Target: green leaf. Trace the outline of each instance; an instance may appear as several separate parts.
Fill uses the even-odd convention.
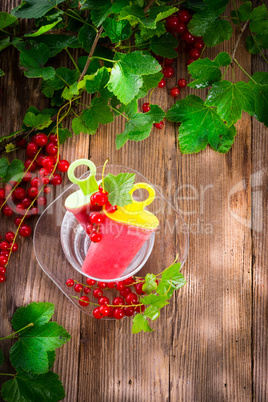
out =
[[[268,127],[268,72],[258,72],[252,75],[252,79],[257,83],[255,84],[251,79],[248,83],[253,92],[254,100],[255,98],[254,116],[257,120],[265,124],[266,127]]]
[[[42,92],[46,96],[50,98],[53,97],[55,91],[61,89],[65,87],[66,83],[71,86],[72,85],[77,81],[79,77],[79,73],[76,69],[72,70],[69,69],[65,67],[61,67],[55,70],[55,76],[53,79],[49,80],[43,81],[41,86],[42,90]]]
[[[230,0],[204,0],[204,3],[208,6],[209,10],[216,12],[219,14],[223,14],[222,13],[226,7],[229,1]]]
[[[160,315],[160,311],[158,307],[154,306],[150,306],[148,307],[147,307],[144,313],[144,316],[151,319],[152,320],[156,320]]]
[[[135,51],[130,53],[122,55],[121,59],[115,63],[115,65],[112,69],[110,79],[108,83],[108,89],[113,92],[122,103],[127,104],[133,99],[134,99],[143,84],[143,80],[142,76],[145,75],[154,74],[160,71],[161,67],[157,61],[151,55],[145,54],[139,51]]]
[[[235,24],[239,24],[242,21],[246,21],[249,19],[252,9],[252,3],[251,1],[247,1],[239,7],[237,11],[235,10],[234,9],[231,13],[232,19]]]
[[[17,309],[12,319],[12,325],[15,331],[17,331],[31,323],[35,326],[45,325],[51,318],[54,313],[54,304],[45,302],[32,302],[25,307],[23,306]]]
[[[14,23],[16,20],[17,22],[17,18],[6,12],[0,12],[0,29],[6,28],[7,27]]]
[[[184,99],[180,100],[167,112],[166,117],[168,120],[182,123],[179,129],[179,141],[181,152],[187,154],[202,151],[209,143],[215,151],[226,153],[228,151],[233,143],[236,134],[236,130],[234,126],[228,127],[227,126],[214,109],[205,105],[202,99],[194,95],[189,95]]]
[[[160,21],[156,23],[156,28],[154,29],[143,27],[135,33],[135,44],[137,45],[141,45],[143,42],[144,44],[144,45],[147,49],[147,45],[146,42],[151,38],[154,36],[160,37],[162,35],[166,32],[166,28],[164,23],[163,21]]]
[[[221,80],[222,73],[221,72],[220,67],[230,65],[231,61],[229,54],[225,52],[220,52],[214,60],[210,60],[209,58],[201,59],[197,60],[189,65],[188,68],[189,72],[195,80],[187,85],[190,87],[193,88],[204,88],[210,86],[213,82]]]
[[[250,22],[249,27],[251,31],[260,34],[268,33],[268,12],[267,7],[264,3],[262,5],[253,9],[249,17]]]
[[[10,38],[11,37],[7,37],[1,40],[0,41],[0,51],[4,50],[6,48],[11,45]]]
[[[55,72],[54,67],[44,67],[44,65],[48,60],[50,56],[50,52],[48,47],[42,43],[38,44],[33,42],[30,44],[23,44],[20,48],[21,52],[20,53],[20,65],[26,68],[26,71],[23,73],[29,78],[34,78],[41,77],[45,80],[54,78]]]
[[[91,102],[90,108],[85,111],[83,115],[83,118],[84,122],[90,131],[90,134],[94,134],[98,128],[99,124],[106,124],[112,122],[114,119],[113,113],[112,113],[110,108],[107,103],[108,103],[108,99],[99,98],[95,97]]]
[[[142,27],[150,29],[156,29],[158,22],[164,19],[178,11],[178,9],[174,7],[170,6],[159,6],[151,7],[149,11],[149,17],[145,16],[144,9],[138,5],[133,4],[133,5],[125,7],[120,13],[119,18],[128,20],[133,27],[138,24]]]
[[[218,17],[217,13],[210,12],[206,10],[199,13],[194,14],[192,19],[188,25],[188,28],[191,33],[196,36],[202,36],[204,41],[207,46],[212,47],[217,45],[225,40],[229,40],[232,34],[232,29],[231,24],[227,21]]]
[[[148,295],[141,298],[140,297],[140,302],[144,304],[145,305],[150,305],[158,307],[159,309],[170,303],[167,300],[167,296],[165,295],[160,296],[152,293]]]
[[[54,57],[64,49],[67,48],[79,48],[82,46],[79,42],[77,37],[68,35],[52,34],[54,35],[48,34],[43,34],[42,36],[38,37],[35,38],[35,42],[39,43],[40,42],[44,44],[49,47],[50,53],[50,57]]]
[[[85,87],[86,91],[90,94],[92,94],[96,92],[99,92],[102,97],[109,97],[113,95],[110,92],[106,87],[109,80],[109,73],[106,67],[103,67],[99,69],[95,75],[93,75],[85,81]]]
[[[267,49],[268,47],[268,33],[266,34],[260,34],[256,35],[252,34],[252,35],[247,37],[246,40],[246,47],[248,51],[252,54],[256,54],[260,53],[261,49]]]
[[[108,197],[109,201],[112,205],[117,205],[122,207],[132,203],[132,198],[129,192],[133,187],[135,179],[135,174],[131,173],[121,173],[116,176],[109,173],[105,176],[104,181],[104,186],[109,195]]]
[[[5,74],[3,70],[1,68],[0,70],[0,77],[4,76]]]
[[[135,113],[131,118],[131,119],[126,122],[124,132],[116,136],[116,146],[118,150],[124,143],[128,140],[140,141],[145,139],[150,135],[153,124],[161,121],[165,116],[165,112],[157,105],[150,105],[151,108],[149,112],[145,113]]]
[[[79,94],[78,82],[75,82],[74,84],[69,87],[65,87],[62,93],[62,97],[67,100],[71,100],[74,96]]]
[[[49,368],[50,370],[53,366],[56,358],[56,352],[54,351],[49,351],[47,352],[48,360]]]
[[[209,93],[204,105],[217,107],[217,113],[223,120],[227,122],[228,127],[237,122],[237,120],[241,119],[242,111],[246,111],[253,115],[254,111],[254,98],[252,92],[252,90],[248,84],[242,81],[234,83],[225,80],[213,83],[212,87]]]
[[[36,32],[32,33],[25,34],[24,36],[27,37],[36,37],[41,35],[50,30],[58,24],[61,20],[60,18],[52,23],[47,25],[45,25],[39,28]]]
[[[134,334],[138,333],[142,331],[147,332],[152,332],[153,330],[149,325],[147,320],[145,316],[141,314],[135,314],[137,315],[133,318],[132,333]]]
[[[157,36],[152,38],[150,46],[151,50],[157,55],[158,55],[169,58],[175,58],[177,57],[177,53],[175,49],[178,45],[179,44],[177,40],[171,33],[167,32],[166,33],[158,38]]]
[[[88,75],[94,73],[96,73],[99,68],[100,70],[101,64],[100,66],[99,60],[95,59],[92,59],[90,63],[88,69],[86,73]],[[88,57],[89,56],[82,56],[78,58],[77,63],[78,67],[80,71],[84,71],[83,70],[86,64]]]
[[[65,0],[41,0],[43,1],[37,0],[23,0],[20,5],[15,8],[11,11],[12,15],[13,15],[18,18],[24,18],[28,19],[33,18],[39,18],[43,16],[54,7],[63,2]]]
[[[65,396],[64,388],[57,374],[50,371],[48,373],[40,375],[35,375],[31,373],[27,373],[23,371],[19,371],[15,378],[8,381],[3,384],[1,394],[4,401],[9,402],[31,402],[35,401],[42,402],[54,402],[62,400]]]
[[[22,161],[17,159],[13,160],[10,164],[7,159],[7,158],[4,157],[0,159],[0,177],[3,181],[4,182],[8,182],[11,180],[18,181],[23,177],[24,171],[24,165]]]
[[[92,130],[89,128],[87,126],[84,121],[83,116],[84,113],[83,113],[78,117],[73,118],[72,123],[72,129],[75,135],[79,135],[80,133],[89,134],[93,134]]]
[[[4,362],[4,357],[3,352],[0,348],[0,365],[1,367]]]
[[[94,40],[96,36],[96,32],[92,27],[88,25],[84,25],[80,30],[79,32],[78,39],[84,49],[89,53],[92,47]]]
[[[113,1],[113,3],[109,0],[89,0],[85,2],[91,9],[91,17],[93,22],[97,27],[101,25],[105,20],[108,16],[110,14],[114,13],[118,13],[120,12],[122,8],[129,4],[129,0],[117,0]]]
[[[156,275],[149,273],[145,275],[145,282],[142,287],[142,289],[145,293],[149,294],[156,290],[157,286],[158,286],[156,280]]]
[[[72,137],[72,134],[69,129],[65,128],[60,128],[58,129],[59,137],[59,143],[62,144],[67,140],[67,139]]]
[[[131,26],[129,22],[125,20],[119,21],[117,21],[111,18],[105,18],[107,19],[103,22],[103,26],[105,30],[105,32],[108,36],[111,39],[112,43],[117,43],[130,37],[132,33]]]
[[[49,126],[52,122],[50,118],[50,115],[46,115],[40,114],[36,116],[35,114],[31,112],[27,112],[24,118],[23,123],[28,127],[33,127],[38,129],[42,129]]]
[[[166,295],[171,296],[174,290],[178,289],[183,286],[185,285],[186,281],[182,274],[180,272],[181,265],[180,263],[176,263],[164,270],[161,277],[161,280],[156,290],[159,295]]]
[[[26,371],[30,371],[37,374],[43,374],[49,370],[49,361],[46,351],[52,351],[61,346],[69,340],[70,336],[66,330],[55,322],[49,322],[39,326],[35,326],[28,328],[21,333],[18,341],[14,344],[10,350],[10,360],[12,364],[16,369],[20,368]]]

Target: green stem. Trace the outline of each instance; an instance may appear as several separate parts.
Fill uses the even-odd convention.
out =
[[[4,30],[5,29],[0,29],[0,31],[1,31],[9,36],[13,36],[14,38],[15,35],[9,32]]]
[[[238,62],[235,58],[234,61],[237,65],[244,73],[244,74],[248,76],[248,78],[252,80],[256,85],[258,83],[246,72]]]
[[[70,86],[61,76],[56,73],[55,72],[55,76],[56,76],[65,83],[65,86],[66,84],[69,88]]]
[[[128,120],[130,120],[128,117],[117,109],[112,107],[111,105],[108,106],[119,114],[126,118]]]
[[[5,376],[10,376],[15,377],[16,375],[15,374],[7,373],[0,373],[0,375]]]
[[[74,59],[69,51],[67,47],[66,46],[65,50],[69,56],[76,69],[77,69],[80,74],[81,74],[81,72],[78,67]]]
[[[29,323],[29,324],[19,330],[15,332],[14,333],[2,338],[0,338],[0,341],[6,339],[8,339],[12,337],[16,334],[26,329],[26,328],[34,326],[34,324],[33,323]]]
[[[96,32],[98,31],[96,27],[94,25],[90,24],[82,18],[72,10],[69,11],[72,11],[75,15],[70,14],[62,10],[61,11],[66,15],[83,23],[84,24],[88,25],[93,28]],[[59,10],[61,10],[58,7],[54,7]]]
[[[235,12],[236,14],[237,21],[239,25],[240,31],[241,29],[241,24],[239,19],[237,7],[235,1],[236,0],[233,0]]]
[[[254,42],[262,56],[265,62],[268,64],[268,61],[265,56],[258,44],[256,40],[254,35],[251,33],[251,36]]]
[[[137,45],[125,46],[119,46],[119,49],[124,49],[133,48],[145,46],[151,43],[149,42],[145,42],[147,43]]]
[[[229,64],[225,69],[224,74],[223,72],[222,80],[223,80],[226,74],[229,67]]]
[[[71,107],[71,110],[77,118],[78,117],[79,117],[73,109]]]
[[[115,63],[118,61],[116,60],[112,60],[97,56],[92,56],[90,59],[90,60],[95,59],[101,60],[113,63]]]

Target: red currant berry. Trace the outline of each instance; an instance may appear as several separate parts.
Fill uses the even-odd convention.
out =
[[[116,319],[122,319],[124,317],[124,313],[123,309],[119,308],[115,308],[113,313],[113,317]]]
[[[26,150],[26,154],[28,158],[32,158],[36,155],[38,151],[38,147],[34,142],[30,142],[27,146]]]
[[[169,58],[165,58],[164,61],[164,65],[167,66],[171,66],[173,64],[174,60],[174,59]]]
[[[47,173],[45,168],[41,168],[39,171],[39,175],[43,180],[44,177],[44,175],[45,177]],[[43,162],[42,160],[42,164],[43,166]]]
[[[5,274],[6,272],[6,268],[4,267],[0,267],[0,274]]]
[[[188,31],[187,31],[183,33],[182,38],[185,42],[189,44],[193,44],[195,42],[196,38]]]
[[[89,294],[91,291],[90,287],[84,287],[84,292],[85,294]]]
[[[109,307],[105,305],[101,305],[99,308],[99,312],[103,317],[108,316],[110,312],[110,308]]]
[[[123,283],[126,285],[131,285],[134,281],[135,283],[135,280],[132,276],[128,278],[124,280],[123,279]]]
[[[62,160],[58,163],[57,167],[60,172],[67,172],[68,169],[70,165],[68,161],[66,160]]]
[[[121,297],[117,297],[113,299],[113,303],[111,304],[116,305],[120,305],[120,306],[125,304],[125,300]]]
[[[0,255],[6,257],[7,259],[10,253],[9,251],[0,251]]]
[[[25,209],[22,203],[18,203],[16,206],[15,211],[17,214],[24,215],[25,213]]]
[[[41,196],[42,197],[38,197],[37,201],[36,201],[38,206],[45,206],[47,204],[47,200],[46,198]]]
[[[176,27],[175,32],[180,33],[178,34],[182,34],[187,30],[187,26],[182,22],[179,22],[178,26]]]
[[[12,232],[10,231],[5,234],[5,238],[7,242],[13,242],[14,238],[15,238],[15,234]]]
[[[49,187],[45,187],[44,189],[44,193],[47,194],[51,193],[51,188]]]
[[[11,248],[12,253],[13,252],[16,252],[18,249],[18,245],[19,244],[15,243],[12,245],[12,243],[9,243],[9,248]],[[11,247],[12,246],[12,249]]]
[[[74,280],[73,279],[69,279],[66,281],[66,285],[69,287],[73,287],[74,285]]]
[[[150,103],[144,103],[142,106],[143,112],[147,113],[148,112],[149,112],[151,108],[150,107]]]
[[[6,184],[5,187],[5,193],[8,194],[12,191],[12,185],[10,184]]]
[[[36,162],[31,159],[27,159],[24,164],[25,167],[27,171],[33,171],[35,170],[37,165],[36,166]]]
[[[54,174],[53,179],[52,177],[51,183],[55,186],[60,185],[62,182],[62,178],[60,174]]]
[[[108,195],[107,193],[95,192],[91,197],[91,203],[94,205],[102,206],[106,204],[108,200]]]
[[[143,305],[139,306],[135,306],[134,308],[135,312],[141,313],[145,310],[145,306]]]
[[[3,251],[7,251],[9,247],[9,243],[7,241],[4,241],[0,242],[0,250]]]
[[[134,312],[135,312],[134,307],[125,307],[124,306],[123,311],[126,317],[127,316],[133,316]]]
[[[107,297],[103,296],[99,298],[98,302],[100,305],[109,304],[109,299]]]
[[[124,289],[125,287],[124,283],[121,281],[117,282],[116,283],[116,290],[120,291]]]
[[[103,291],[101,289],[97,288],[95,290],[94,288],[93,295],[95,298],[101,298],[99,297],[103,296]]]
[[[4,205],[2,209],[3,214],[8,217],[9,217],[13,215],[13,211],[12,210],[9,206],[5,205]]]
[[[178,18],[181,22],[186,23],[190,20],[190,15],[188,11],[186,10],[181,10],[180,12],[179,10],[178,17]]]
[[[104,221],[104,215],[98,212],[94,212],[89,215],[89,217],[90,223],[93,224],[99,225],[103,223]]]
[[[187,86],[187,81],[184,79],[179,79],[178,82],[178,86],[179,88],[183,88]]]
[[[97,243],[101,241],[102,237],[100,233],[92,233],[90,236],[90,238],[93,243]]]
[[[27,146],[27,141],[24,139],[22,139],[16,142],[16,146],[19,148],[23,148]]]
[[[28,188],[27,192],[27,196],[32,199],[36,198],[38,196],[39,192],[39,191],[37,187],[32,187]]]
[[[113,213],[117,211],[117,207],[115,204],[114,206],[108,201],[105,207],[106,211],[109,213]]]
[[[107,287],[107,283],[103,282],[98,282],[97,285],[100,289],[105,289]]]
[[[98,307],[93,310],[93,314],[94,318],[99,319],[103,318],[102,317],[101,313],[100,315],[99,307]]]
[[[174,73],[174,71],[173,67],[169,66],[165,67],[164,66],[162,73],[163,71],[164,76],[167,78],[173,77]]]
[[[32,178],[32,173],[30,172],[26,172],[23,177],[22,180],[26,182],[29,182]]]
[[[160,88],[164,88],[166,85],[166,81],[163,79],[162,78],[158,84],[159,89]]]
[[[15,225],[18,226],[19,226],[22,219],[23,218],[17,217],[14,221]]]
[[[179,88],[175,87],[173,87],[170,91],[170,95],[174,97],[175,97],[179,96],[180,92]]]
[[[75,292],[79,293],[83,291],[83,287],[82,284],[78,283],[74,285],[74,288]]]
[[[41,154],[37,155],[37,156],[35,160],[38,166],[43,166],[43,160],[45,157],[45,155]]]
[[[164,122],[162,121],[158,122],[160,123],[155,123],[154,126],[158,129],[162,129],[164,126]]]
[[[195,59],[195,60],[199,58],[201,54],[200,50],[195,48],[194,48],[190,50],[189,54],[190,58]]]
[[[49,136],[49,140],[50,142],[55,144],[56,146],[58,143],[58,139],[56,134],[52,134]]]
[[[124,289],[120,291],[120,295],[125,298],[130,292],[131,294],[131,289],[128,287],[124,288]]]
[[[26,193],[25,189],[21,187],[17,187],[14,191],[13,193],[15,198],[19,200],[21,200],[25,197]]]
[[[142,282],[138,283],[135,285],[136,294],[137,293],[139,295],[145,294],[145,293],[142,289],[142,287],[144,283]]]
[[[113,318],[114,318],[114,314],[113,316],[115,308],[114,307],[110,307],[109,306],[110,310],[108,317]]]
[[[52,168],[54,163],[54,159],[52,157],[48,156],[44,158],[42,163],[44,168]]]
[[[194,48],[199,49],[197,50],[201,50],[203,49],[205,45],[203,40],[201,39],[197,39],[195,43],[194,44]]]
[[[42,133],[38,133],[37,135],[36,133],[35,139],[35,143],[40,147],[41,147],[46,145],[48,141],[48,138],[46,134]]]
[[[110,290],[111,289],[115,288],[116,284],[115,282],[109,282],[108,284],[107,282],[107,286]]]
[[[187,61],[187,65],[189,65],[195,61],[194,59],[188,59]]]
[[[22,225],[19,230],[19,234],[23,237],[27,237],[31,235],[32,230],[30,226],[26,224],[22,224]]]
[[[134,293],[131,293],[127,295],[126,298],[126,303],[129,304],[137,304],[138,300],[138,296]]]
[[[33,215],[34,216],[39,214],[39,209],[36,207],[32,207],[30,211],[31,215]]]
[[[86,227],[86,232],[90,237],[93,232],[94,230],[94,225],[90,224],[89,223]]]
[[[33,187],[37,187],[35,188],[41,187],[43,183],[42,182],[41,178],[37,177],[35,177],[31,180],[30,185]]]
[[[96,283],[96,281],[92,279],[88,278],[87,279],[86,281],[89,286],[94,286]]]
[[[5,190],[2,188],[0,188],[0,199],[5,199]]]
[[[50,144],[49,142],[46,146],[46,152],[49,154],[47,155],[53,156],[57,155],[58,149],[58,148],[55,144],[50,142]]]
[[[6,278],[4,274],[0,274],[0,283],[1,283],[5,282]]]
[[[49,181],[49,177],[45,176],[46,177],[42,177],[42,181],[43,185],[45,185],[49,184],[50,180]]]
[[[173,15],[174,16],[171,16],[166,19],[166,23],[167,27],[171,29],[175,29],[177,26],[179,22],[179,18],[178,17]]]
[[[89,304],[89,298],[86,296],[81,296],[79,300],[79,304],[84,307],[87,307]]]
[[[0,255],[0,266],[5,266],[7,264],[8,260],[8,258],[4,256]]]

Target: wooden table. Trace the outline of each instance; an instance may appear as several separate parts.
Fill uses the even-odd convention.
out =
[[[161,186],[169,201],[179,208],[190,229],[190,252],[183,270],[188,284],[177,293],[154,326],[155,332],[131,335],[131,320],[109,322],[95,320],[79,312],[41,270],[35,258],[31,239],[19,240],[19,251],[14,255],[8,268],[7,285],[1,285],[1,336],[12,333],[10,321],[15,309],[32,301],[49,301],[55,303],[56,313],[53,317],[71,333],[73,339],[58,351],[54,369],[60,376],[66,390],[66,402],[110,401],[135,402],[164,401],[196,402],[201,401],[268,401],[267,378],[268,374],[267,309],[268,284],[267,257],[267,187],[268,149],[267,130],[255,120],[245,114],[237,126],[238,133],[232,148],[227,154],[218,154],[209,148],[195,155],[182,155],[179,151],[176,128],[167,121],[163,130],[153,130],[149,138],[139,143],[129,142],[118,152],[115,147],[115,136],[124,129],[120,118],[108,126],[100,128],[95,136],[81,135],[66,142],[59,153],[70,162],[80,157],[91,158],[99,166],[109,157],[112,164],[121,164],[138,170],[154,184]],[[6,49],[1,55],[1,67],[7,75],[1,80],[1,136],[17,130],[28,107],[34,104],[39,110],[48,104],[40,94],[40,82],[36,79],[26,79],[18,66],[18,52],[14,49]],[[238,47],[236,57],[248,73],[267,69],[260,56],[251,57],[244,47],[243,38]],[[166,109],[175,102],[166,90],[155,89],[151,101]],[[176,76],[168,80],[168,89],[175,85],[178,78],[186,77],[186,54],[180,53],[176,68]],[[213,59],[220,49],[231,53],[238,32],[230,41],[215,48],[205,50],[205,55]],[[14,229],[14,224],[1,216],[1,236],[8,229]],[[235,80],[246,79],[241,70],[235,67]],[[10,11],[10,1],[3,0],[2,11]],[[165,266],[165,260],[156,266],[158,273]],[[61,63],[71,67],[66,60],[61,59]],[[10,347],[12,341],[6,341],[4,346]],[[186,93],[200,93],[187,89]]]

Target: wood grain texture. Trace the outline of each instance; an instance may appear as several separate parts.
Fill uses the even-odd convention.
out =
[[[129,141],[120,151],[115,150],[115,135],[123,131],[123,121],[119,118],[109,126],[101,127],[96,135],[91,137],[84,135],[68,140],[61,150],[61,156],[71,161],[81,157],[91,157],[98,167],[109,157],[111,164],[120,164],[136,169],[155,185],[160,187],[170,202],[179,209],[190,229],[190,252],[183,271],[188,284],[174,296],[169,306],[164,309],[160,320],[154,324],[154,333],[131,335],[131,322],[127,319],[117,322],[98,321],[80,313],[45,275],[36,262],[31,242],[27,239],[20,241],[20,248],[9,265],[9,280],[1,290],[1,336],[12,332],[10,320],[16,308],[32,301],[52,301],[56,307],[55,319],[71,333],[73,339],[58,351],[54,369],[60,376],[66,390],[66,402],[129,402],[168,401],[175,402],[267,401],[268,356],[267,347],[267,239],[267,128],[245,114],[243,118],[237,125],[238,133],[233,147],[225,156],[208,149],[196,155],[182,155],[179,150],[175,125],[167,122],[163,130],[154,129],[149,138],[139,143]],[[18,67],[18,53],[13,49],[5,49],[0,66],[7,74],[1,81],[1,135],[14,131],[19,127],[28,106],[44,107],[46,101],[40,94],[40,81],[26,79]],[[165,262],[178,248],[178,238],[175,233],[173,238],[164,239],[158,258],[151,259],[146,269],[159,273],[165,266]],[[253,58],[245,51],[242,39],[235,56],[247,72],[265,70],[259,55]],[[176,67],[176,75],[166,83],[169,91],[179,78],[186,77],[186,53],[182,48]],[[174,101],[165,90],[155,89],[150,101],[166,110]],[[206,49],[206,56],[214,58],[220,49],[232,52],[235,38],[215,49]],[[0,10],[8,11],[20,2],[4,0]],[[1,236],[11,224],[1,217]],[[235,66],[235,80],[241,80],[246,78]],[[3,348],[11,347],[11,341],[5,341]],[[10,370],[9,364],[5,363],[2,371]],[[49,237],[43,247],[49,248]],[[182,95],[194,92],[187,89]],[[53,199],[61,189],[57,189]]]

